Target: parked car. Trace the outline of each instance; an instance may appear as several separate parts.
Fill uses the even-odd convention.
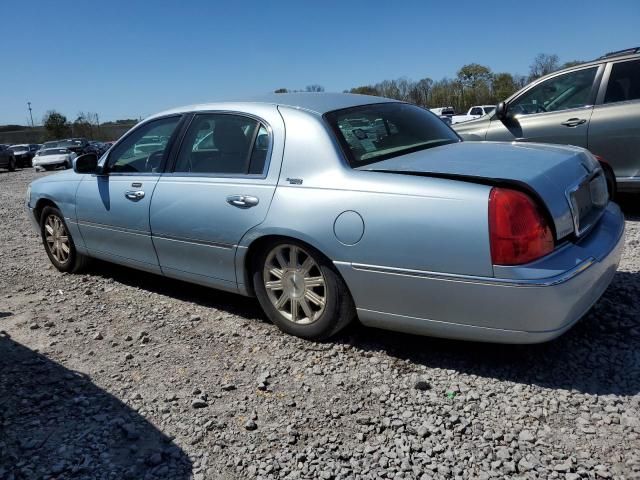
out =
[[[70,138],[68,139],[60,140],[56,146],[61,148],[65,148],[73,152],[78,156],[87,153],[95,153],[89,142],[86,138]]]
[[[35,152],[39,149],[40,145],[36,144],[19,144],[17,145],[12,145],[9,147],[13,152],[16,159],[16,163],[21,167],[28,167],[32,166],[32,160],[35,155]]]
[[[38,150],[43,150],[45,149],[58,147],[58,146],[61,141],[62,140],[57,140],[53,141],[47,141],[42,144]]]
[[[597,301],[614,276],[623,246],[624,220],[619,208],[608,200],[605,178],[597,160],[586,149],[548,145],[464,142],[432,114],[414,105],[368,95],[316,94],[276,94],[256,102],[207,104],[174,109],[146,119],[125,135],[101,160],[91,154],[75,159],[74,170],[35,180],[27,193],[28,214],[41,235],[47,255],[58,270],[79,271],[91,256],[174,278],[257,297],[267,316],[284,331],[310,340],[330,337],[357,316],[365,325],[413,333],[482,341],[524,343],[547,341],[565,332]],[[376,141],[349,131],[355,118],[389,126]],[[153,151],[138,147],[152,136],[170,139]],[[195,149],[200,139],[211,134],[211,146]]]
[[[46,170],[49,170],[61,167],[68,169],[72,167],[73,161],[77,156],[76,153],[66,148],[58,147],[46,148],[37,151],[32,161],[33,168],[42,168]]]
[[[460,123],[479,118],[483,116],[491,113],[495,110],[496,106],[494,105],[483,105],[479,106],[472,106],[465,115],[453,115],[451,118],[451,123],[453,124]]]
[[[536,80],[498,105],[493,115],[452,126],[464,140],[518,141],[568,144],[587,148],[604,162],[603,168],[610,176],[610,188],[616,188],[611,183],[615,177],[619,191],[640,191],[640,47],[618,52],[612,52],[594,61],[558,71]]]
[[[16,160],[13,151],[8,147],[10,145],[0,144],[0,168],[4,168],[10,171],[14,171],[16,167]]]

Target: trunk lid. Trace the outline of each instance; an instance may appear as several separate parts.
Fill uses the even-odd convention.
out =
[[[571,234],[582,235],[597,221],[608,201],[605,181],[597,160],[586,150],[576,147],[529,143],[473,142],[462,142],[420,151],[362,166],[358,170],[380,171],[393,173],[442,177],[495,185],[513,185],[534,193],[544,205],[551,216],[556,232],[556,238],[561,239]],[[602,193],[602,184],[606,189]]]

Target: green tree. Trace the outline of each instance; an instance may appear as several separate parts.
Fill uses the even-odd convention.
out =
[[[324,92],[325,90],[323,86],[317,84],[314,84],[306,86],[305,91],[308,92]]]
[[[506,99],[518,90],[518,86],[513,76],[509,73],[500,73],[494,74],[492,83],[493,95],[493,102],[497,103]]]
[[[60,139],[69,136],[71,132],[70,126],[66,117],[60,113],[54,110],[49,110],[43,118],[43,124],[47,133],[47,138],[52,139]]]
[[[288,89],[284,88],[279,88],[274,91],[274,93],[279,94],[284,93],[288,93]]]
[[[461,89],[460,96],[461,96],[459,108],[463,111],[474,105],[488,103],[491,99],[491,85],[492,75],[491,68],[475,63],[464,65],[457,73],[457,79]]]
[[[348,93],[358,94],[369,95],[377,96],[378,92],[375,87],[368,85],[364,86],[361,86],[349,89]]]

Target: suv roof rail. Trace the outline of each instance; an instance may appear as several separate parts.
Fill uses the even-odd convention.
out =
[[[635,47],[633,48],[629,48],[621,50],[610,52],[607,53],[601,57],[599,58],[601,59],[620,56],[629,55],[633,54],[640,53],[640,47]]]

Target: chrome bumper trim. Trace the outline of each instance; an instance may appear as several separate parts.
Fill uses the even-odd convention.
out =
[[[583,272],[593,265],[597,261],[592,256],[585,260],[571,269],[556,276],[539,279],[510,279],[490,277],[426,271],[406,269],[391,267],[343,262],[333,262],[336,264],[349,266],[357,270],[367,271],[386,274],[436,279],[446,281],[451,281],[512,287],[547,287],[559,284],[564,283]]]

